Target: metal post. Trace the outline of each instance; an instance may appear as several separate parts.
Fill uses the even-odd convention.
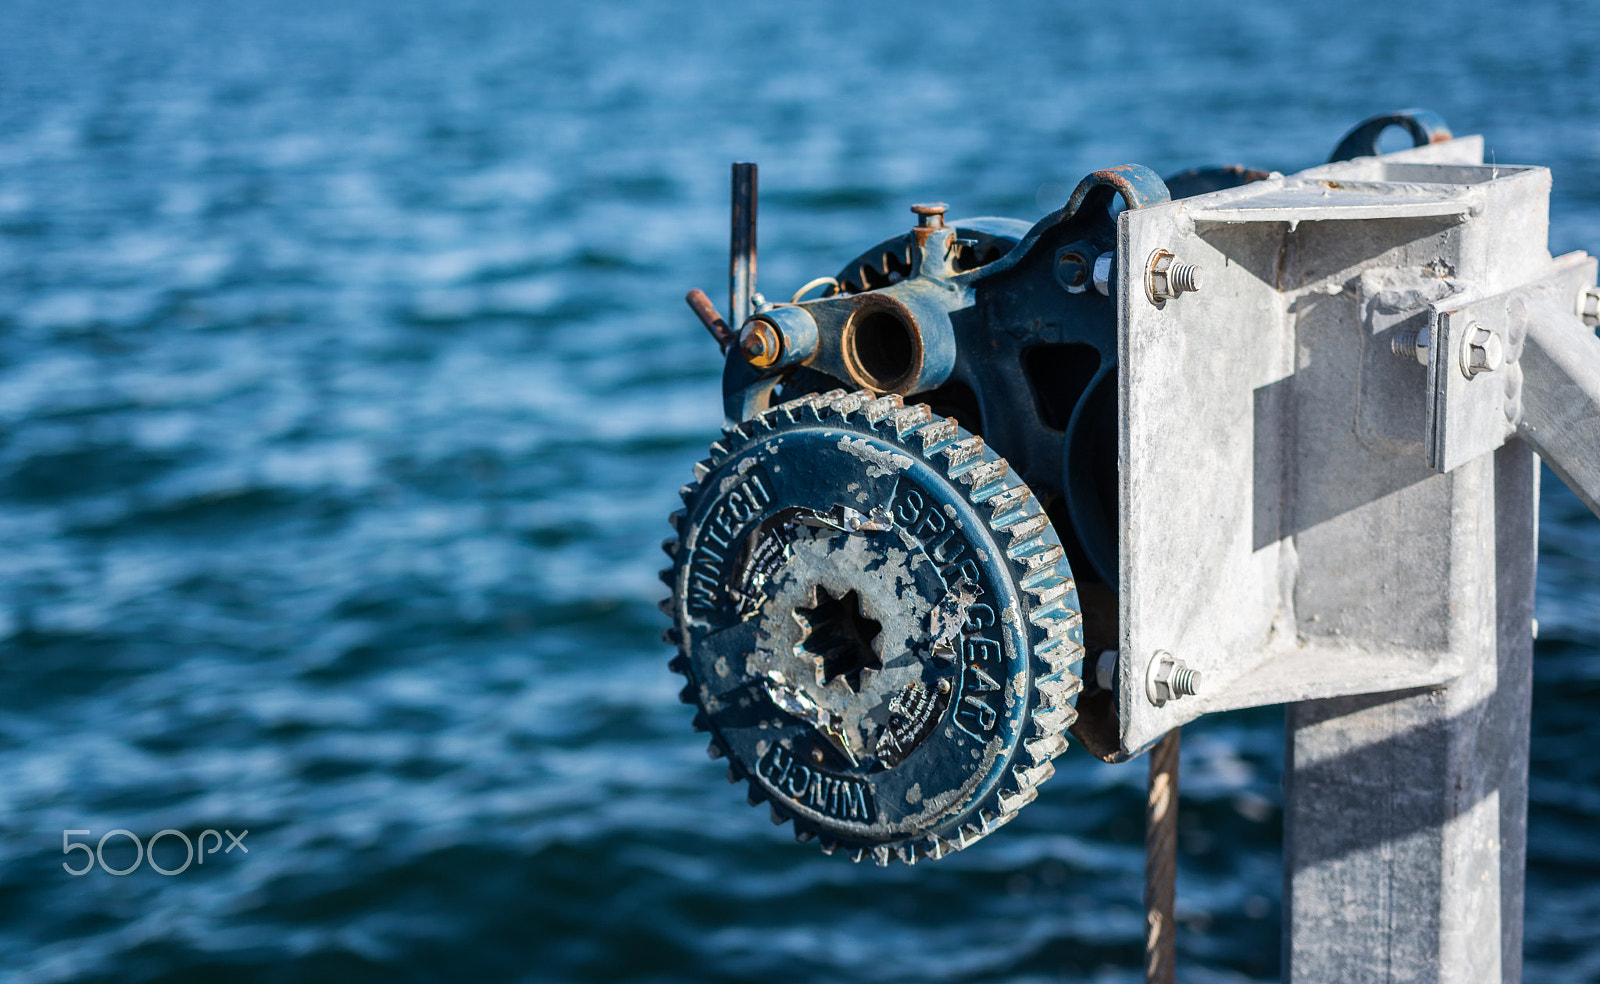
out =
[[[1537,490],[1536,462],[1526,444],[1515,442],[1462,468],[1455,493],[1494,536],[1495,564],[1477,575],[1480,601],[1494,613],[1482,626],[1494,635],[1463,671],[1445,686],[1296,703],[1288,706],[1285,806],[1284,982],[1515,982],[1521,980],[1521,961]]]
[[[730,244],[730,305],[733,331],[736,335],[752,312],[751,297],[755,290],[756,270],[757,165],[753,163],[733,163],[732,168],[732,190]]]

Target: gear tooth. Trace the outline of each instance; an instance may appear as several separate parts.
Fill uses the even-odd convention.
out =
[[[1032,570],[1019,581],[1020,586],[1025,590],[1031,593],[1045,592],[1054,588],[1064,581],[1069,582],[1073,579],[1062,576],[1059,564],[1051,566],[1042,566]]]
[[[802,399],[794,411],[798,419],[819,420],[828,412],[830,405],[836,400],[847,395],[846,391],[842,389],[835,389],[819,394],[812,394]]]
[[[869,391],[861,390],[845,394],[829,402],[829,408],[832,412],[842,415],[848,415],[855,412],[873,399],[873,394]]]
[[[878,845],[872,848],[871,853],[872,858],[875,864],[880,867],[887,867],[890,860],[890,848],[886,845]]]
[[[908,405],[889,415],[889,419],[893,425],[899,437],[903,438],[910,432],[926,423],[931,415],[929,408],[921,404]]]
[[[1028,617],[1030,622],[1052,634],[1063,634],[1082,623],[1081,613],[1071,606],[1065,598],[1058,598],[1048,603],[1034,607],[1030,612]]]
[[[999,826],[1006,822],[1019,809],[1037,797],[1037,790],[1031,786],[1026,786],[1016,792],[1002,791],[999,795],[998,799],[1002,812],[995,816],[991,824],[991,829]]]
[[[1049,518],[1042,512],[1032,515],[1014,513],[1006,517],[1006,524],[993,526],[996,530],[1009,534],[1013,544],[1025,542],[1052,528]]]
[[[711,455],[706,463],[713,466],[728,457],[730,450],[728,446],[720,440],[712,443],[709,448]]]
[[[780,413],[793,419],[792,414],[801,407],[808,404],[815,399],[816,394],[807,394],[788,400],[772,409],[769,413]]]
[[[661,541],[660,548],[669,558],[676,559],[678,553],[679,541],[677,537],[668,537]]]
[[[999,810],[995,808],[986,807],[979,810],[979,814],[982,833],[986,834],[999,825],[1000,818],[1002,814]]]
[[[1044,737],[1024,742],[1024,748],[1035,766],[1050,762],[1053,758],[1065,751],[1068,746],[1066,739],[1059,732]]]
[[[747,784],[746,795],[747,804],[752,807],[758,806],[767,800],[765,793],[754,783]]]
[[[959,427],[953,419],[946,417],[940,417],[933,420],[915,431],[916,436],[920,439],[924,455],[930,455],[939,450],[945,445],[955,441],[959,434]],[[981,439],[974,439],[979,441],[979,446],[981,450]]]
[[[981,503],[1002,490],[997,484],[1009,473],[1009,464],[1002,458],[995,458],[977,463],[964,470],[960,477],[971,489],[970,498],[976,503]]]
[[[1031,573],[1042,568],[1051,568],[1064,557],[1064,549],[1057,543],[1051,543],[1040,536],[1019,544],[1014,544],[1006,549],[1007,556],[1022,563]]]
[[[692,467],[694,478],[696,482],[703,482],[706,477],[711,471],[711,463],[707,460],[696,461]]]
[[[1027,588],[1030,592],[1034,594],[1038,605],[1044,605],[1067,597],[1076,589],[1075,580],[1069,577],[1059,577],[1052,582],[1043,583]]]
[[[794,836],[796,841],[800,843],[809,843],[817,838],[817,834],[813,829],[801,825],[800,821],[797,819],[794,825]]]
[[[1034,685],[1041,696],[1043,703],[1055,708],[1069,707],[1069,701],[1079,693],[1082,688],[1081,682],[1076,676],[1066,675],[1058,678],[1043,678]]]
[[[697,704],[697,696],[696,689],[692,681],[682,688],[678,695],[678,699],[685,704]]]
[[[691,499],[695,496],[698,490],[698,482],[682,485],[678,491],[680,499],[687,505]]]
[[[1051,675],[1060,674],[1071,674],[1072,667],[1081,662],[1085,655],[1084,647],[1071,641],[1064,634],[1048,638],[1035,649],[1035,655],[1041,658],[1049,669]]]
[[[1019,782],[1028,787],[1038,787],[1054,775],[1055,769],[1053,761],[1046,761],[1024,768],[1019,766],[1014,770]]]
[[[678,509],[669,514],[668,520],[675,533],[681,533],[687,514],[685,509]]]
[[[853,849],[848,849],[852,862],[859,863],[867,856],[867,849],[863,847],[858,847]]]
[[[1015,520],[1012,514],[1015,510],[1026,509],[1035,502],[1031,491],[1026,485],[1018,484],[1004,489],[986,500],[990,508],[990,524],[993,529]],[[1024,515],[1033,515],[1031,510]]]
[[[932,860],[938,860],[952,851],[949,842],[935,835],[930,835],[924,841],[924,856]]]
[[[689,672],[690,662],[687,656],[680,653],[674,656],[669,660],[668,667],[669,671],[685,675]]]
[[[1032,717],[1036,736],[1044,737],[1061,734],[1077,720],[1076,710],[1071,707],[1051,707],[1045,706],[1035,711]]]
[[[970,823],[962,826],[959,831],[960,837],[959,843],[960,847],[964,848],[981,839],[985,832],[978,824]]]
[[[898,394],[889,394],[874,399],[862,408],[862,415],[869,423],[876,424],[884,418],[903,407],[903,400]]]
[[[675,568],[669,567],[658,572],[658,579],[669,588],[675,587]],[[661,609],[669,614],[671,613],[670,607]],[[670,605],[670,597],[665,604]]]
[[[769,817],[773,826],[780,826],[788,821],[789,817],[780,810],[776,802],[770,803]],[[757,803],[753,803],[750,805],[757,805]]]
[[[657,603],[658,610],[669,617],[673,617],[673,596],[670,595]],[[667,578],[663,577],[663,581],[667,581]],[[669,581],[667,586],[672,587]],[[668,572],[661,572],[665,574]]]
[[[905,864],[909,866],[916,864],[920,857],[917,845],[910,843],[904,843],[897,847],[895,853],[898,858]]]
[[[679,645],[681,641],[681,633],[675,626],[665,629],[662,633],[662,640],[667,644],[675,647]]]
[[[709,717],[702,711],[697,712],[692,721],[692,728],[695,733],[709,733],[710,729]]]
[[[713,737],[708,744],[707,749],[708,757],[713,760],[717,760],[727,758],[727,752],[722,746],[719,740]]]
[[[819,837],[819,849],[825,855],[831,856],[839,849],[840,845],[838,840],[825,836]]]
[[[956,441],[943,449],[950,477],[958,477],[971,467],[983,461],[984,443],[982,439],[974,436]]]
[[[730,759],[726,774],[727,781],[731,784],[737,784],[743,777],[736,763]]]

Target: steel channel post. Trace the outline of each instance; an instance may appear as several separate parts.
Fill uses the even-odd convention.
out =
[[[1463,496],[1494,538],[1494,570],[1457,573],[1478,580],[1494,618],[1482,621],[1485,635],[1461,676],[1441,687],[1288,704],[1286,733],[1283,957],[1286,982],[1517,982],[1521,965],[1537,494],[1536,463],[1528,445],[1515,441],[1459,470]]]

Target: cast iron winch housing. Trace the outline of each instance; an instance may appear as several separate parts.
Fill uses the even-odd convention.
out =
[[[964,847],[1010,819],[1049,775],[1071,728],[1094,753],[1112,758],[1116,714],[1104,689],[1082,679],[1083,657],[1117,645],[1117,322],[1114,298],[1118,211],[1170,201],[1169,187],[1149,169],[1131,164],[1089,174],[1064,206],[1035,223],[991,217],[946,221],[942,203],[915,205],[916,226],[873,247],[780,305],[738,296],[741,211],[753,268],[754,165],[735,165],[735,335],[699,291],[689,301],[724,347],[724,436],[696,467],[667,542],[673,669],[688,678],[681,695],[733,781],[748,782],[750,803],[769,802],[775,823],[793,821],[796,838],[860,859],[918,861]],[[1192,193],[1265,177],[1242,167],[1185,172],[1173,184]],[[1195,270],[1152,269],[1167,297],[1198,286]]]

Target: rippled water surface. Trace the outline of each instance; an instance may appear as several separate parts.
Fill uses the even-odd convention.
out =
[[[1421,103],[1487,140],[1498,160],[1553,167],[1553,249],[1600,248],[1600,18],[1579,4],[1254,6],[1203,0],[1144,9],[1058,4],[542,4],[12,0],[0,8],[0,965],[14,981],[1134,981],[1140,958],[1142,764],[1107,767],[1071,751],[1037,802],[1001,833],[936,865],[863,869],[794,844],[708,763],[665,667],[657,551],[679,485],[719,424],[718,359],[680,299],[694,285],[722,297],[729,159],[762,162],[762,284],[782,294],[907,224],[910,201],[944,198],[959,212],[1038,218],[1091,169],[1134,160],[1161,170],[1232,160],[1289,171],[1319,162],[1350,123],[1379,110]],[[1543,503],[1527,933],[1530,980],[1600,980],[1600,525],[1548,474]],[[1266,709],[1207,720],[1186,732],[1179,942],[1188,981],[1275,980],[1279,955],[1281,711]],[[61,831],[249,830],[244,846],[173,877],[64,874]],[[113,840],[107,861],[132,862],[131,843]],[[175,867],[182,847],[168,839],[157,857]]]

